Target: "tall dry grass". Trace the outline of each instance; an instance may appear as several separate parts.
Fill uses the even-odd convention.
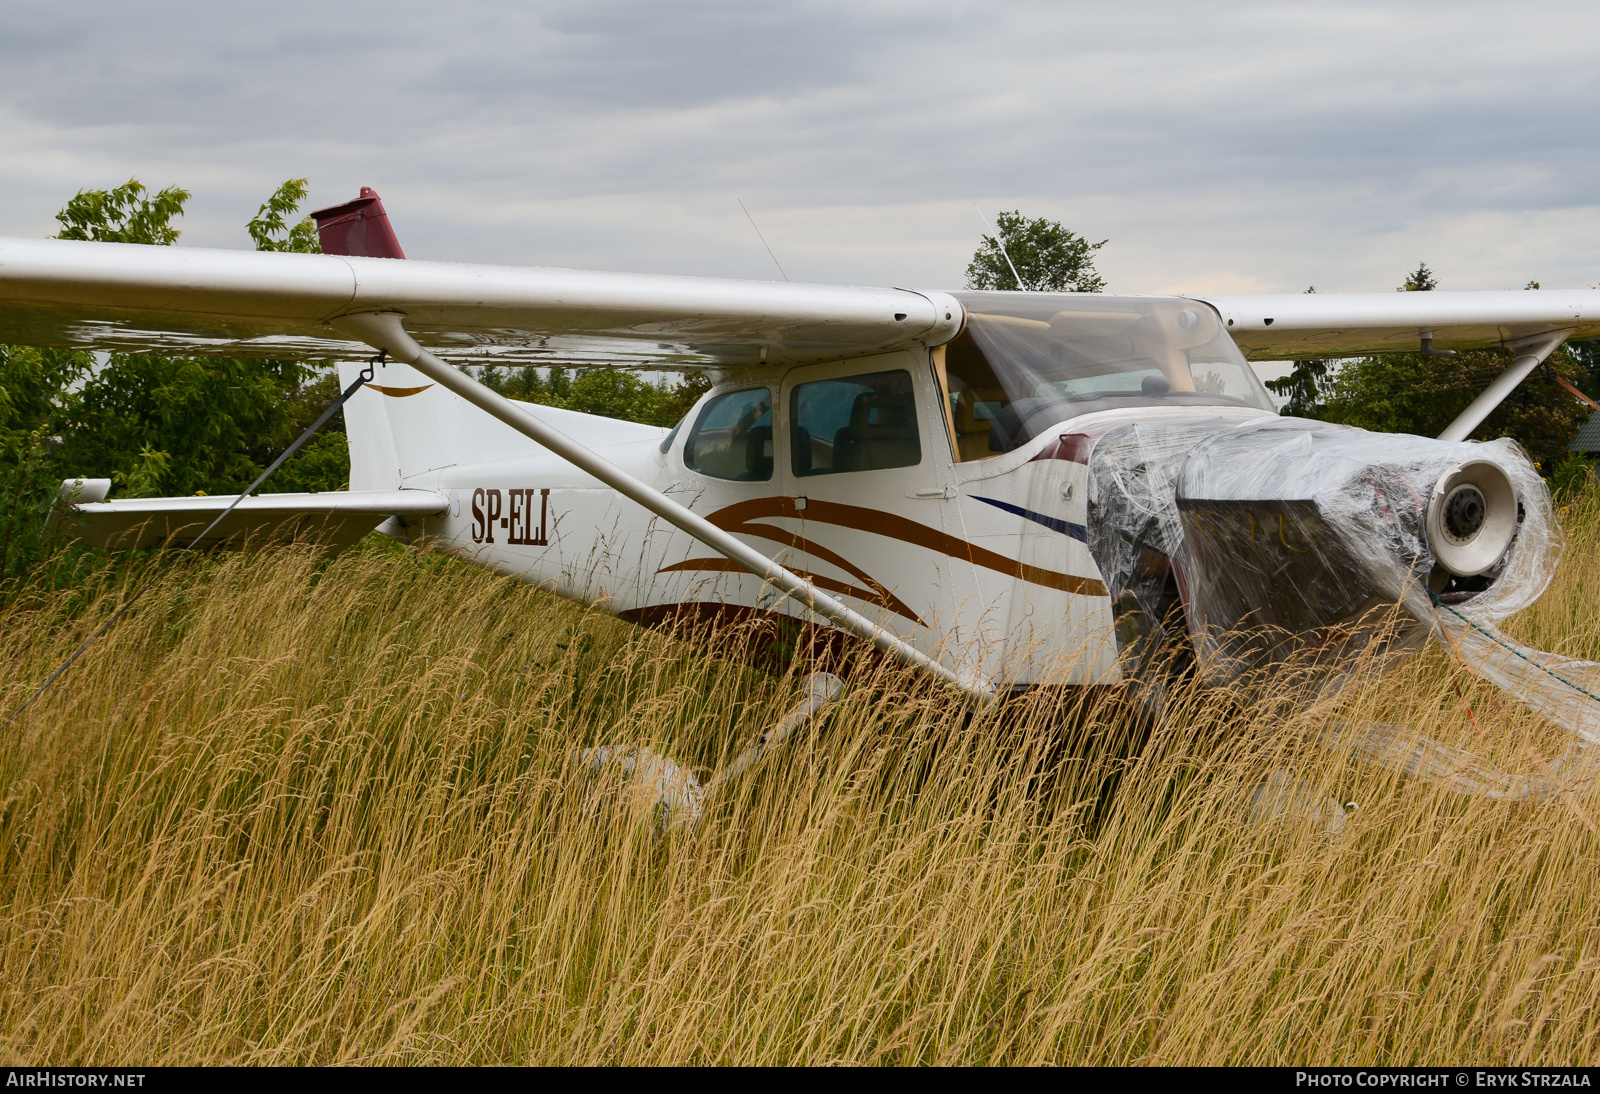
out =
[[[1124,706],[1044,692],[969,720],[948,694],[890,668],[855,680],[832,713],[714,801],[700,827],[663,834],[569,760],[577,745],[642,744],[709,772],[792,702],[806,667],[774,677],[481,572],[411,554],[355,553],[330,563],[281,554],[184,560],[47,697],[10,728],[0,760],[0,1043],[7,1063],[790,1062],[987,1063],[1594,1062],[1600,1026],[1600,839],[1580,814],[1600,816],[1590,796],[1512,803],[1479,800],[1361,763],[1348,749],[1315,743],[1329,719],[1393,721],[1524,774],[1565,744],[1548,726],[1496,700],[1432,651],[1355,689],[1342,704],[1296,720],[1291,694],[1253,708],[1218,694],[1187,693],[1146,733]],[[1553,590],[1510,629],[1527,642],[1598,657],[1600,497],[1589,493],[1566,514],[1573,540]],[[4,704],[9,711],[120,595],[114,581],[87,612],[44,598],[3,618]],[[1251,790],[1280,768],[1357,809],[1337,834],[1292,815],[1252,821]]]

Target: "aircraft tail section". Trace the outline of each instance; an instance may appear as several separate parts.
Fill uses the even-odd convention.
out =
[[[451,466],[528,456],[546,451],[520,433],[406,365],[390,361],[378,367],[374,379],[348,401],[344,409],[351,463],[350,490],[395,490],[419,476]],[[666,429],[534,404],[525,404],[529,411],[589,448],[663,437]],[[349,361],[340,365],[340,383],[347,386],[360,372],[362,364]]]
[[[235,495],[119,499],[104,502],[104,486],[91,494],[83,489],[107,480],[65,480],[60,503],[51,514],[52,527],[62,527],[86,543],[112,550],[167,548],[260,548],[291,543],[315,545],[334,552],[350,547],[387,517],[418,519],[446,511],[448,498],[427,490],[347,491],[255,495],[236,502]]]
[[[322,253],[329,254],[405,260],[405,256],[379,196],[373,188],[363,186],[357,199],[339,205],[313,211],[310,215],[317,225]]]

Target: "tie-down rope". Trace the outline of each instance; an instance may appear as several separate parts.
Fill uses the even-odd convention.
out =
[[[1600,703],[1600,697],[1576,683],[1533,660],[1520,650],[1489,631],[1476,622],[1442,601],[1438,596],[1430,591],[1430,595],[1435,606],[1450,612],[1498,645],[1514,654],[1536,668],[1593,700]]]
[[[176,553],[181,554],[192,550],[246,498],[252,494],[291,457],[364,385],[374,379],[374,366],[384,361],[386,354],[381,351],[378,356],[368,360],[361,373],[315,421],[287,448],[190,543]],[[0,727],[5,729],[38,698],[42,693],[71,667],[91,645],[108,631],[153,584],[153,577],[147,579],[107,620],[65,660]]]

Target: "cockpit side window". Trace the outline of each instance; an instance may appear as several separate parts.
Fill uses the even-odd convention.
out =
[[[957,463],[987,458],[1006,449],[992,446],[991,435],[996,415],[1012,401],[987,358],[967,329],[953,341],[935,352],[943,352],[943,372],[955,445]],[[994,438],[996,443],[1004,443],[1002,438]]]
[[[711,477],[736,481],[766,481],[771,479],[774,465],[771,403],[771,394],[768,388],[752,388],[720,395],[706,403],[684,448],[684,462],[689,468]]]

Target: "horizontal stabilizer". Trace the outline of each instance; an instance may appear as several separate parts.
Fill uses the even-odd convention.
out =
[[[445,496],[427,489],[270,494],[247,497],[196,546],[203,548],[253,548],[289,544],[311,544],[336,552],[354,544],[388,517],[416,518],[443,513],[450,503]],[[85,542],[109,549],[188,547],[234,499],[234,495],[166,498],[139,498],[59,507],[52,520]]]

